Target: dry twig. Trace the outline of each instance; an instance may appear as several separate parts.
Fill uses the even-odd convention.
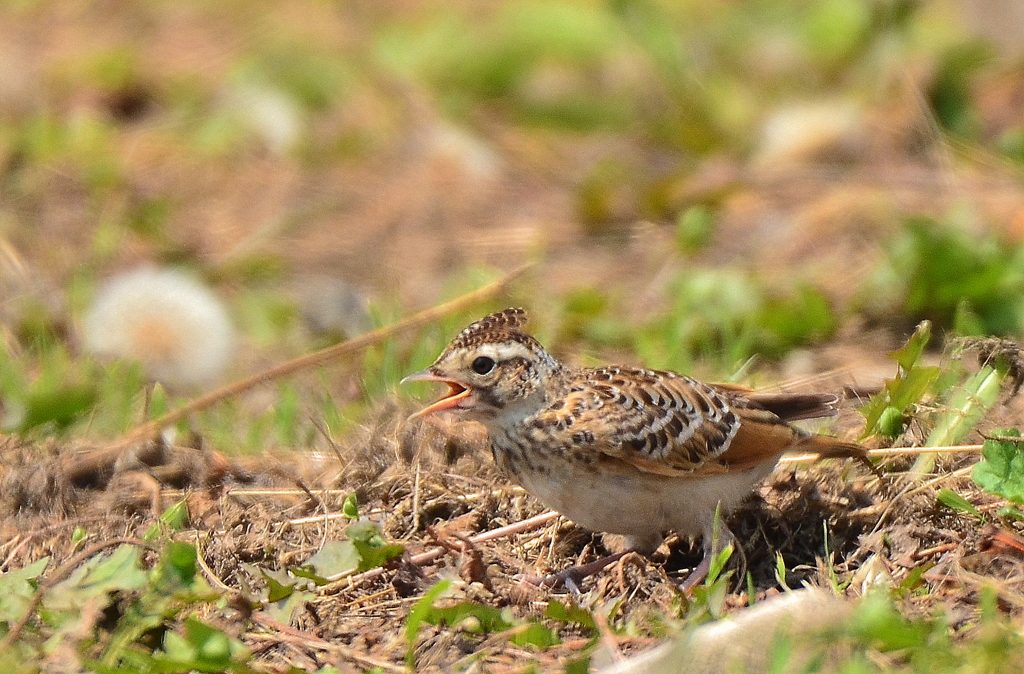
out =
[[[391,672],[406,672],[405,668],[393,664],[361,653],[337,643],[330,642],[274,620],[260,613],[254,613],[252,619],[270,629],[274,630],[274,634],[263,635],[249,634],[249,638],[259,638],[282,642],[295,643],[306,647],[329,652],[360,664],[378,668]]]
[[[470,538],[470,543],[475,544],[528,531],[539,527],[560,516],[557,512],[548,511],[535,516],[510,525],[479,534]],[[382,575],[385,570],[382,566],[340,580],[335,583],[320,588],[321,593],[339,592],[356,588],[364,582]],[[411,557],[410,562],[418,566],[427,564],[443,556],[448,549],[442,546]]]
[[[350,356],[402,333],[430,324],[440,318],[501,294],[513,281],[521,276],[530,266],[524,266],[483,287],[442,304],[427,309],[398,322],[315,352],[301,356],[197,398],[177,409],[133,429],[119,440],[101,449],[69,456],[64,463],[64,469],[70,477],[96,471],[103,467],[112,465],[125,450],[156,435],[163,429],[195,413],[261,385],[338,358]]]

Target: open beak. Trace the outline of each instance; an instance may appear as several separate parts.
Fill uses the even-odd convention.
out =
[[[423,381],[435,381],[445,383],[449,388],[448,392],[440,399],[410,416],[410,419],[421,417],[435,412],[458,408],[461,400],[465,399],[470,393],[470,389],[457,382],[434,374],[428,369],[410,375],[402,379],[400,383]]]

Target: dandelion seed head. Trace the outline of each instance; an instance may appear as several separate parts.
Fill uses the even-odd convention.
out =
[[[149,377],[170,387],[183,388],[208,386],[221,375],[229,363],[234,339],[231,323],[223,304],[210,290],[185,273],[175,270],[144,267],[115,276],[101,288],[83,321],[83,342],[86,350],[103,357],[133,359],[142,363]]]

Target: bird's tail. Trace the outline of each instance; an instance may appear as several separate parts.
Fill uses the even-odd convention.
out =
[[[838,396],[831,394],[793,393],[769,393],[752,392],[744,394],[746,398],[774,414],[784,421],[789,422],[801,420],[836,416],[838,412],[837,405],[839,400]]]

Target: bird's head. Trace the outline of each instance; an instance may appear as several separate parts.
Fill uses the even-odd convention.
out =
[[[546,381],[562,367],[534,338],[519,329],[527,322],[524,309],[510,308],[478,320],[463,330],[430,367],[404,378],[401,382],[420,381],[437,381],[447,384],[449,390],[445,396],[412,416],[417,417],[440,411],[453,411],[465,417],[488,425],[500,419],[525,415],[543,404]]]

